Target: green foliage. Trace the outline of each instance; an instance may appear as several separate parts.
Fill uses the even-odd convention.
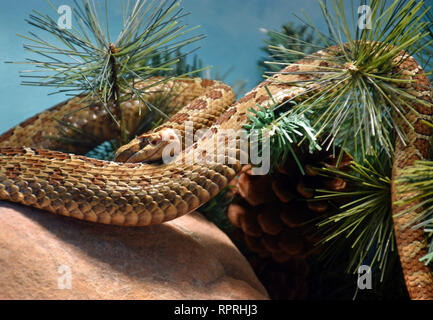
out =
[[[305,27],[299,32],[316,40],[308,46],[304,39],[297,41],[293,39],[293,31],[289,29],[270,34],[268,51],[274,61],[261,64],[270,67],[267,73],[272,74],[299,59],[319,59],[326,63],[319,67],[319,71],[300,72],[311,77],[307,80],[296,81],[289,84],[307,88],[307,94],[290,109],[288,115],[305,116],[311,121],[311,131],[328,149],[336,147],[351,154],[354,160],[349,171],[332,168],[319,168],[320,174],[329,177],[341,177],[349,186],[348,191],[319,190],[322,194],[316,200],[345,203],[336,207],[337,212],[319,225],[329,234],[325,241],[329,253],[339,254],[338,248],[350,246],[350,259],[347,270],[355,271],[359,265],[367,261],[381,269],[382,276],[386,275],[387,266],[395,255],[390,190],[391,163],[393,156],[395,138],[406,140],[402,125],[413,126],[404,115],[404,109],[416,103],[431,107],[430,103],[420,100],[401,86],[412,82],[395,68],[407,58],[397,59],[402,50],[413,56],[428,56],[432,41],[431,25],[428,20],[431,14],[423,1],[408,0],[398,1],[371,0],[368,4],[371,9],[371,23],[374,28],[361,30],[357,27],[356,6],[347,11],[342,0],[331,0],[327,5],[319,0],[329,33],[321,32],[306,15],[302,20],[315,34],[308,34]],[[424,205],[433,204],[428,199],[433,193],[427,188],[429,175],[425,171],[416,173],[412,178],[425,184]],[[432,209],[427,208],[424,213],[423,225],[433,231]],[[267,115],[262,112],[261,116],[255,115],[263,125],[275,121],[271,114]],[[311,57],[311,52],[332,47],[325,55]],[[286,156],[292,152],[289,143],[279,155]],[[276,141],[285,139],[284,132],[274,131],[278,137]],[[352,12],[353,27],[348,24],[347,12]],[[421,185],[405,185],[414,193]],[[425,259],[433,259],[433,244],[431,254]],[[286,74],[299,75],[297,70]]]
[[[173,72],[173,66],[180,68],[184,67],[180,48],[201,39],[202,35],[184,37],[196,28],[189,28],[185,25],[179,24],[181,18],[186,15],[180,7],[180,2],[176,1],[169,3],[165,0],[159,1],[130,1],[122,2],[122,29],[116,40],[111,41],[108,11],[108,1],[105,1],[105,29],[95,2],[90,0],[82,0],[81,5],[76,1],[73,10],[74,23],[72,29],[60,28],[55,20],[48,15],[34,11],[27,21],[30,25],[51,36],[50,41],[31,31],[28,36],[20,35],[30,42],[23,47],[41,59],[29,59],[22,63],[34,66],[33,70],[22,70],[23,84],[58,88],[57,92],[74,93],[86,92],[88,97],[101,102],[121,129],[123,143],[127,138],[122,115],[119,107],[121,99],[128,99],[133,95],[141,100],[141,92],[149,88],[137,89],[135,83],[165,72],[169,74]],[[120,115],[120,124],[107,107],[109,101],[114,102]],[[195,71],[189,70],[181,75],[187,75]],[[150,109],[154,106],[146,104]],[[153,59],[153,65],[148,65]]]
[[[431,198],[433,191],[433,161],[416,161],[414,165],[404,170],[404,171],[400,176],[397,182],[398,185],[397,192],[411,194],[402,201],[396,203],[398,204],[404,205],[415,201],[419,202],[415,205],[410,207],[405,211],[410,211],[417,210],[422,207],[424,209],[416,215],[415,220],[410,224],[417,224],[415,227],[427,226],[433,222],[433,198]]]
[[[401,205],[406,205],[408,208],[399,214],[407,214],[417,210],[417,213],[409,223],[412,228],[423,228],[428,235],[429,246],[427,255],[422,258],[428,264],[433,261],[433,202],[432,198],[433,192],[433,161],[425,160],[427,161],[416,161],[412,167],[407,168],[402,171],[396,184],[398,192],[405,194],[405,199],[395,203]],[[417,59],[426,71],[431,71],[433,64],[432,56],[433,54],[433,47],[432,43],[433,35],[433,30],[431,22],[433,19],[433,10],[427,4],[431,5],[432,3],[423,2],[423,8],[427,13],[422,17],[424,21],[429,22],[425,26],[424,31],[428,35],[422,41],[423,45],[422,50],[417,53]],[[429,73],[430,81],[432,80],[432,75]]]
[[[100,93],[101,98],[107,100],[113,97],[116,85],[122,93],[132,90],[131,81],[144,80],[163,71],[172,71],[171,66],[179,62],[181,56],[179,49],[184,46],[202,38],[204,36],[194,36],[178,42],[169,44],[174,40],[196,28],[187,29],[185,25],[178,26],[178,20],[185,16],[179,2],[173,2],[167,6],[167,1],[151,2],[150,3],[137,1],[133,4],[127,0],[123,15],[122,31],[113,43],[109,31],[107,1],[105,5],[107,26],[103,29],[95,3],[89,0],[83,0],[81,5],[75,1],[76,6],[73,10],[74,25],[72,29],[61,29],[55,20],[49,16],[35,11],[27,21],[30,25],[48,33],[53,38],[51,42],[32,32],[28,36],[20,35],[31,43],[23,45],[25,49],[45,59],[44,61],[29,59],[26,63],[34,66],[35,70],[23,71],[23,74],[38,72],[50,72],[45,76],[35,75],[23,76],[27,78],[32,78],[37,81],[24,80],[23,84],[64,88],[58,92],[67,92],[71,91]],[[159,59],[162,54],[165,58],[159,63],[154,63],[152,67],[146,64],[151,59]],[[115,72],[117,78],[112,78]],[[54,44],[56,39],[59,45]]]
[[[293,85],[302,86],[311,85],[314,89],[309,90],[309,97],[295,107],[294,112],[311,112],[312,125],[325,140],[329,147],[336,144],[349,150],[359,161],[374,150],[384,149],[389,157],[393,156],[394,138],[396,134],[403,142],[406,138],[399,123],[411,124],[404,116],[403,108],[408,107],[414,102],[430,106],[427,102],[421,100],[397,85],[411,83],[394,67],[402,63],[405,59],[396,60],[402,50],[414,55],[428,44],[422,41],[427,35],[425,29],[427,22],[420,20],[425,14],[422,1],[394,1],[387,6],[383,0],[374,0],[370,2],[372,24],[375,28],[359,30],[355,25],[355,30],[350,28],[342,0],[332,0],[332,5],[327,7],[319,0],[324,17],[328,25],[329,35],[320,32],[312,23],[308,22],[325,48],[334,45],[336,50],[324,56],[314,58],[328,62],[329,66],[320,66],[320,72],[302,72],[313,77],[311,81],[296,81]],[[274,47],[282,53],[295,54],[308,58],[309,53]],[[294,75],[300,72],[287,72]],[[285,64],[277,61],[278,65]]]
[[[266,108],[257,104],[257,110],[250,108],[248,115],[250,122],[243,127],[248,131],[250,135],[255,132],[262,132],[258,137],[260,140],[261,144],[257,143],[260,141],[253,141],[253,144],[259,147],[264,143],[268,141],[270,148],[271,168],[286,161],[289,155],[292,155],[298,165],[300,170],[304,175],[304,169],[293,147],[295,145],[300,145],[304,137],[308,138],[310,153],[315,149],[319,150],[321,149],[316,140],[315,132],[306,116],[302,114],[293,113],[284,109],[292,103],[281,105],[275,104]]]
[[[406,205],[408,208],[399,214],[406,214],[415,210],[417,210],[417,214],[410,222],[413,228],[423,228],[429,235],[429,252],[423,259],[428,263],[433,262],[433,205],[433,161],[416,161],[413,166],[406,169],[400,174],[399,178],[396,182],[397,186],[397,192],[404,193],[406,194],[405,199],[395,203],[398,205]]]
[[[332,257],[337,252],[335,248],[347,242],[351,243],[350,260],[346,269],[351,272],[355,272],[361,264],[368,264],[373,268],[377,264],[383,275],[391,257],[396,254],[395,249],[391,203],[390,179],[392,163],[383,152],[378,156],[375,152],[373,156],[369,156],[361,163],[353,161],[348,169],[330,168],[317,168],[319,175],[329,178],[339,178],[345,181],[347,187],[344,191],[318,190],[319,194],[315,200],[327,200],[334,204],[340,202],[345,203],[337,206],[337,212],[319,223],[327,235],[323,241]]]

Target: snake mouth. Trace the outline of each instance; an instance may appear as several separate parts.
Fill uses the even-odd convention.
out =
[[[136,150],[129,148],[125,150],[116,155],[114,159],[115,162],[128,163],[149,162],[153,162],[154,160],[153,159],[158,152],[158,149],[150,151],[147,151],[145,157],[143,153],[144,152],[139,152],[142,150]]]
[[[115,155],[114,161],[117,162],[123,162],[121,163],[127,162],[129,158],[135,154],[136,152],[131,149],[127,149]]]
[[[145,154],[141,149],[137,152],[132,152],[132,153],[125,162],[128,163],[149,162],[147,163],[159,161],[161,160],[161,153],[160,148],[156,148],[151,150],[146,150]]]
[[[115,156],[114,161],[118,162],[127,163],[136,163],[143,162],[148,163],[155,162],[161,160],[162,154],[162,149],[166,144],[162,143],[162,136],[159,134],[155,136],[155,134],[150,135],[146,134],[136,138],[129,143],[119,148],[117,153]]]
[[[137,163],[142,162],[147,163],[164,162],[163,155],[164,148],[171,144],[175,145],[176,150],[173,156],[180,152],[181,146],[181,138],[179,138],[175,131],[170,128],[167,128],[156,133],[146,134],[138,137],[132,142],[124,146],[119,149],[120,153],[115,157],[116,161],[131,163]]]
[[[128,158],[129,159],[135,154],[148,144],[148,139],[144,137],[140,139],[138,143],[137,143],[136,139],[131,141],[127,144],[120,147],[117,151],[115,155],[114,160],[116,162],[124,162],[122,163],[128,162]]]

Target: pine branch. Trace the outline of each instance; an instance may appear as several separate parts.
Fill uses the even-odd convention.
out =
[[[316,85],[319,90],[310,93],[307,98],[291,106],[289,113],[309,119],[313,138],[320,139],[322,146],[342,150],[351,154],[354,160],[349,172],[333,168],[317,168],[322,176],[342,178],[350,187],[349,191],[339,192],[328,190],[317,190],[323,194],[316,200],[327,200],[333,203],[337,200],[344,201],[344,205],[337,206],[337,212],[321,223],[322,230],[327,233],[327,253],[341,254],[338,248],[350,249],[351,258],[348,262],[348,271],[355,272],[360,264],[366,263],[379,267],[382,278],[386,275],[390,262],[395,255],[390,190],[391,163],[394,150],[394,141],[396,137],[405,141],[404,131],[395,120],[398,116],[404,125],[413,126],[403,115],[403,108],[410,108],[414,102],[433,107],[430,103],[420,100],[400,86],[411,83],[395,68],[405,60],[395,61],[402,50],[413,56],[421,53],[433,43],[426,15],[428,11],[423,1],[407,0],[395,0],[387,3],[383,0],[370,0],[372,29],[362,29],[348,24],[347,13],[342,0],[333,0],[325,4],[319,0],[324,18],[328,26],[328,33],[320,31],[307,16],[301,19],[308,28],[302,30],[314,30],[312,38],[319,39],[308,45],[302,40],[294,41],[293,36],[275,32],[269,35],[271,39],[267,50],[274,61],[264,61],[265,65],[274,66],[276,70],[289,65],[301,58],[308,60],[319,59],[329,64],[313,72],[286,72],[297,77],[300,73],[310,76],[310,79],[289,83],[296,86]],[[423,221],[423,226],[433,228],[430,224],[432,220],[430,177],[425,168],[402,175],[410,180],[404,185],[419,198],[420,184],[424,186],[422,202],[427,207],[419,222]],[[256,127],[263,127],[276,119],[271,113],[261,110],[252,120]],[[311,56],[311,52],[335,46],[336,50],[325,57]],[[288,144],[277,155],[292,153]],[[276,132],[276,140],[285,138],[284,132]],[[433,259],[433,243],[426,259]],[[312,138],[307,135],[299,143]],[[267,71],[269,76],[279,71]],[[353,16],[358,14],[352,6]]]
[[[148,2],[139,0],[134,1],[128,0],[123,5],[122,30],[115,41],[111,42],[108,21],[108,2],[105,0],[106,24],[104,33],[103,24],[99,17],[103,15],[96,9],[98,7],[93,0],[82,0],[81,4],[76,1],[73,10],[74,27],[70,30],[60,28],[55,20],[48,15],[34,11],[26,21],[32,26],[43,32],[42,36],[30,31],[28,36],[20,35],[29,42],[23,46],[37,57],[20,63],[32,66],[34,69],[22,71],[23,85],[46,86],[56,88],[55,93],[65,93],[72,95],[85,93],[94,100],[99,100],[108,109],[108,102],[114,102],[120,123],[113,115],[113,119],[121,129],[123,142],[126,142],[126,132],[119,106],[122,99],[129,99],[139,91],[131,89],[132,84],[148,79],[165,71],[169,74],[166,81],[175,76],[173,70],[185,57],[180,53],[180,49],[203,38],[203,35],[186,36],[195,29],[183,24],[181,20],[186,14],[180,6],[180,1],[169,2],[165,0]],[[166,56],[164,63],[158,66],[148,65],[149,61],[160,55]],[[202,70],[189,70],[178,76],[185,76]],[[50,36],[50,41],[45,37]]]
[[[381,271],[382,276],[386,273],[391,258],[396,255],[392,216],[390,181],[392,163],[383,152],[369,157],[360,163],[353,160],[348,170],[342,170],[338,168],[316,168],[318,174],[324,177],[341,179],[347,186],[344,191],[334,191],[323,189],[316,191],[320,194],[315,200],[326,200],[334,204],[344,202],[344,204],[337,206],[337,212],[318,224],[327,235],[321,243],[328,249],[324,252],[332,259],[336,253],[335,248],[349,242],[351,249],[347,268],[348,272],[355,272],[361,264],[369,264],[372,268],[377,266]]]
[[[429,247],[427,255],[423,257],[427,265],[433,261],[433,175],[433,161],[429,160],[423,161],[416,161],[413,166],[405,169],[401,173],[398,181],[396,181],[397,188],[396,192],[403,193],[407,196],[403,199],[395,204],[408,207],[400,214],[405,214],[416,211],[417,215],[409,222],[410,227],[415,228],[423,228],[425,232],[429,234]]]
[[[393,153],[395,135],[405,141],[404,131],[398,123],[402,122],[409,126],[413,126],[404,116],[403,108],[409,107],[413,103],[420,103],[431,108],[429,103],[421,100],[397,86],[403,83],[412,83],[397,71],[396,65],[403,62],[402,58],[397,64],[393,61],[404,50],[412,56],[424,49],[430,42],[423,41],[428,34],[425,30],[428,23],[421,18],[427,13],[423,6],[423,1],[407,0],[402,1],[395,0],[386,7],[384,0],[374,0],[370,2],[371,11],[372,29],[352,29],[347,22],[346,12],[342,0],[333,0],[329,6],[320,1],[324,18],[328,25],[329,35],[319,31],[306,17],[304,21],[315,33],[325,47],[335,46],[339,50],[320,59],[329,63],[330,67],[321,67],[320,72],[303,72],[303,74],[312,76],[312,80],[292,83],[292,85],[304,86],[308,84],[316,84],[321,88],[294,108],[300,113],[311,112],[310,120],[318,135],[324,138],[327,150],[335,145],[343,146],[360,161],[373,150],[384,149],[391,159]],[[308,59],[318,59],[318,57],[311,57],[309,51],[283,48],[278,46],[270,46],[270,50],[281,55],[294,55]],[[292,62],[273,61],[280,67]],[[296,71],[286,73],[296,75]],[[399,122],[395,121],[396,117],[401,118]]]
[[[315,149],[320,150],[321,148],[316,140],[315,131],[311,126],[309,121],[305,115],[293,112],[292,107],[292,102],[281,104],[275,104],[266,108],[259,105],[257,110],[251,108],[248,115],[250,122],[243,127],[248,131],[250,136],[254,133],[261,132],[261,135],[257,136],[258,141],[251,141],[252,145],[257,146],[261,151],[263,143],[270,143],[270,149],[271,169],[280,164],[285,163],[290,154],[294,158],[302,174],[305,174],[303,167],[294,149],[299,147],[303,141],[303,137],[307,137],[309,143],[308,148],[311,153]],[[272,101],[272,95],[268,92]]]

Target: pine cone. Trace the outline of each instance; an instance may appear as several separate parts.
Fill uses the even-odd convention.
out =
[[[345,190],[346,184],[342,179],[330,179],[318,175],[315,168],[319,167],[336,165],[336,159],[328,152],[323,151],[312,154],[302,155],[301,161],[304,165],[305,175],[302,175],[295,161],[290,161],[269,175],[259,176],[252,175],[251,166],[245,166],[237,178],[230,183],[235,186],[232,191],[234,199],[227,212],[228,218],[236,228],[233,238],[238,244],[243,245],[254,254],[249,254],[249,259],[258,276],[267,288],[272,298],[277,299],[302,299],[308,294],[306,280],[308,273],[308,265],[307,260],[319,247],[314,245],[320,240],[320,234],[315,225],[319,219],[332,212],[334,208],[326,201],[306,201],[315,197],[315,189],[325,188],[335,190]],[[346,156],[341,163],[340,168],[349,165],[350,159]]]

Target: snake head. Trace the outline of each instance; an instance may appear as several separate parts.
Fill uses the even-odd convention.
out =
[[[114,161],[119,162],[152,162],[161,161],[164,148],[171,144],[178,144],[178,148],[174,150],[180,150],[179,146],[180,142],[179,138],[173,129],[169,128],[165,128],[156,132],[143,134],[137,137],[127,144],[119,148],[116,152]]]

